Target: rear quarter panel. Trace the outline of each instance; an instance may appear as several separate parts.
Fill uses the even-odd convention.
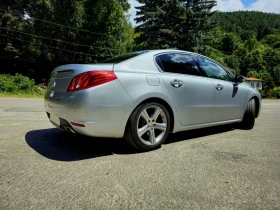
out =
[[[133,67],[135,64],[137,67],[137,62],[135,61],[131,64],[126,63],[124,64],[118,64],[114,66],[114,72],[131,98],[133,102],[133,105],[129,111],[128,109],[125,118],[126,122],[135,108],[144,101],[150,98],[158,98],[163,100],[168,103],[171,108],[173,112],[174,118],[174,128],[173,132],[176,132],[177,128],[180,124],[178,120],[178,115],[165,84],[161,77],[159,76],[159,72],[153,61],[153,57],[151,57],[151,62],[145,60],[150,65],[144,65],[144,67],[140,67],[141,65],[139,62],[138,67],[134,68]],[[158,77],[159,81],[159,85],[149,85],[147,79],[150,76],[154,76]]]

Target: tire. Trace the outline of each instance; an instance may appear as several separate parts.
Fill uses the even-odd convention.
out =
[[[131,115],[129,119],[127,124],[125,133],[124,138],[128,143],[138,150],[144,152],[153,150],[158,148],[164,143],[167,138],[170,131],[170,115],[166,107],[161,104],[154,102],[148,102],[150,103],[145,103],[136,108]]]
[[[254,127],[255,121],[255,100],[253,99],[251,99],[247,105],[243,118],[242,122],[240,123],[240,127],[241,129],[250,130]]]

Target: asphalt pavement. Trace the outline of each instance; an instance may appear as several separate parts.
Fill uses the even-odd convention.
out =
[[[47,209],[142,209],[253,209],[280,209],[280,101],[264,100],[261,115],[256,121],[254,129],[249,131],[236,129],[231,126],[223,126],[179,133],[171,135],[166,143],[158,150],[145,153],[137,153],[121,139],[102,139],[85,137],[67,133],[53,127],[44,111],[42,99],[22,99],[0,98],[0,210]]]

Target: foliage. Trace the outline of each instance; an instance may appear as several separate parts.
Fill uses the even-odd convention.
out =
[[[216,1],[210,0],[171,0],[167,1],[159,0],[156,1],[140,0],[138,1],[144,5],[138,7],[136,22],[140,24],[136,28],[136,32],[140,32],[135,42],[146,49],[167,48],[172,48],[193,51],[204,51],[205,43],[209,38],[205,33],[215,27],[216,24],[210,21],[210,17],[216,12],[211,12],[212,7],[216,5]]]
[[[261,92],[264,97],[278,97],[280,82],[280,15],[250,11],[242,12],[212,12],[211,8],[216,4],[216,0],[138,0],[142,5],[138,7],[136,21],[138,25],[135,30],[128,21],[127,13],[130,6],[127,0],[42,0],[38,1],[24,0],[16,0],[8,1],[0,0],[0,74],[9,74],[14,75],[18,73],[32,78],[38,83],[46,84],[51,71],[55,66],[67,63],[94,63],[104,59],[126,53],[134,50],[172,48],[199,52],[216,60],[236,74],[241,74],[248,77],[255,77],[263,79],[263,88]],[[17,85],[5,75],[1,75],[0,91],[30,91],[35,84],[18,75]]]
[[[36,85],[34,80],[20,74],[17,74],[14,76],[9,75],[5,74],[1,74],[0,77],[0,93],[7,93],[16,94],[20,93],[29,94],[42,95],[42,91],[40,87]]]
[[[260,91],[264,98],[275,98],[277,94],[274,89],[275,88],[280,85],[280,32],[279,34],[280,26],[279,22],[280,18],[280,15],[255,12],[237,12],[221,13],[219,12],[213,15],[212,19],[219,22],[219,26],[209,33],[214,37],[209,44],[209,47],[204,54],[218,61],[227,67],[231,69],[234,73],[241,74],[247,77],[253,77],[263,79],[263,90]],[[259,30],[262,26],[265,30]]]
[[[261,93],[262,98],[280,99],[280,87],[275,87],[272,89],[264,89],[258,91]]]
[[[20,0],[6,1],[0,0],[0,62],[9,68],[1,68],[0,73],[20,73],[35,78],[37,82],[45,82],[55,66],[67,63],[94,63],[104,59],[131,51],[134,35],[132,26],[128,21],[128,17],[127,12],[130,6],[127,0],[98,0],[94,1],[88,0],[42,0],[38,1],[26,0],[18,1]]]
[[[278,99],[280,99],[280,87],[275,87],[273,90],[273,96]]]
[[[260,40],[267,35],[272,34],[275,29],[280,30],[280,15],[276,14],[265,13],[253,11],[239,11],[237,12],[219,12],[214,15],[213,18],[214,21],[218,21],[223,31],[230,32],[238,34],[243,34],[241,35],[244,39],[245,37],[250,38],[254,34]]]

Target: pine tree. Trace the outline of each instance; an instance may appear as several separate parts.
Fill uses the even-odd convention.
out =
[[[193,35],[195,38],[195,43],[192,43],[192,47],[194,51],[201,52],[205,51],[205,47],[208,43],[213,37],[207,35],[208,32],[217,26],[217,22],[211,20],[211,17],[217,12],[215,11],[211,11],[212,8],[217,5],[217,1],[215,0],[190,0],[188,1],[192,1],[191,8],[193,12],[193,25],[194,29],[193,31]]]
[[[154,13],[158,10],[158,6],[159,8],[165,4],[165,0],[139,0],[137,1],[143,5],[140,6],[135,8],[139,11],[137,11],[135,20],[137,24],[139,24],[136,28],[136,32],[140,33],[140,36],[136,38],[136,43],[139,45],[143,44],[142,48],[145,49],[153,49],[152,45],[149,48],[147,44],[149,44],[153,43],[155,38],[154,34],[156,34],[159,29],[155,23]]]
[[[215,13],[210,11],[212,7],[216,5],[216,1],[212,0],[177,0],[157,1],[157,5],[155,1],[146,4],[144,0],[138,2],[145,3],[145,5],[138,7],[141,10],[136,14],[141,16],[136,18],[136,22],[141,24],[137,26],[136,31],[141,33],[136,42],[140,43],[145,41],[144,47],[149,49],[162,48],[175,48],[185,50],[201,51],[204,49],[205,41],[210,38],[204,35],[216,25],[216,24],[210,21],[210,17]]]

